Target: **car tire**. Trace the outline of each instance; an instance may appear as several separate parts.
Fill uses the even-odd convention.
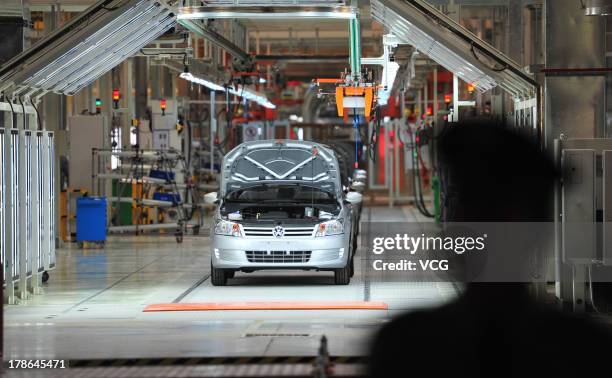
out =
[[[227,278],[230,279],[234,278],[235,274],[235,271],[233,270],[226,270],[225,273]]]
[[[350,262],[350,278],[352,278],[354,276],[355,272],[354,257],[351,257]]]
[[[337,285],[348,285],[350,282],[350,262],[347,262],[346,266],[344,268],[336,269],[334,271],[334,283]]]
[[[217,268],[216,268],[211,265],[211,281],[213,286],[225,286],[228,278],[225,270]]]

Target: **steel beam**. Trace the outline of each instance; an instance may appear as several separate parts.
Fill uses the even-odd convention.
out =
[[[309,18],[316,19],[324,18],[341,19],[355,19],[357,14],[355,8],[347,6],[327,7],[323,6],[311,7],[281,6],[243,6],[239,7],[183,7],[179,8],[177,18],[179,20],[208,19],[219,19],[228,18],[235,19],[239,18],[258,19],[305,19]]]
[[[199,22],[197,22],[191,19],[179,19],[178,22],[183,26],[189,30],[209,40],[214,44],[222,48],[235,57],[244,61],[250,60],[250,55],[240,47],[213,30],[207,28]]]

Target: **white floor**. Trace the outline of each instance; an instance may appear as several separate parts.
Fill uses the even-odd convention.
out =
[[[82,250],[67,248],[58,251],[58,264],[45,288],[45,294],[36,296],[24,303],[4,307],[4,358],[63,358],[67,359],[235,356],[295,356],[316,354],[321,335],[328,336],[331,355],[357,356],[367,353],[367,340],[379,326],[397,313],[425,306],[436,306],[454,297],[458,290],[453,284],[430,282],[366,283],[362,278],[360,263],[356,266],[356,275],[349,286],[334,286],[331,273],[287,272],[272,272],[238,273],[228,287],[212,287],[208,279],[210,259],[207,236],[188,236],[182,244],[177,244],[172,236],[124,236],[110,238],[104,250]],[[234,311],[143,313],[144,306],[152,303],[223,301],[264,301],[320,300],[359,301],[385,301],[390,310],[334,311]],[[362,221],[425,221],[410,208],[389,208],[376,207],[363,209]]]

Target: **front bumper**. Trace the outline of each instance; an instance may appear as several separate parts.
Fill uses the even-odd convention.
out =
[[[346,266],[350,252],[347,234],[330,236],[297,238],[293,237],[288,238],[260,237],[234,237],[218,235],[213,235],[211,246],[212,265],[216,268],[253,270],[268,269],[306,269],[325,270],[341,268]],[[307,262],[249,262],[246,251],[256,251],[263,253],[270,251],[310,251],[310,256]]]

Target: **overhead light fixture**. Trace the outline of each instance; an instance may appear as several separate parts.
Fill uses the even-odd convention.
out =
[[[266,96],[257,92],[247,89],[242,86],[235,87],[227,87],[228,92],[235,95],[243,98],[247,100],[255,102],[264,107],[271,109],[275,109],[276,105],[269,101]]]
[[[510,93],[516,98],[528,98],[534,94],[537,83],[521,70],[520,66],[497,50],[484,42],[423,0],[371,0],[371,11],[372,17],[386,27],[403,44],[409,44],[466,82],[472,84],[480,91],[486,91],[498,86]],[[433,22],[437,17],[438,21]]]
[[[176,20],[209,19],[245,18],[252,19],[303,19],[307,18],[318,19],[324,18],[339,19],[353,19],[357,17],[356,9],[348,6],[328,7],[323,6],[311,7],[289,6],[241,6],[239,7],[180,7]]]
[[[206,87],[214,91],[225,92],[241,97],[249,101],[253,101],[266,108],[275,109],[276,107],[273,103],[269,101],[265,95],[259,93],[245,88],[241,86],[233,87],[225,87],[208,80],[196,76],[186,70],[178,76],[189,81]]]
[[[189,72],[184,72],[179,75],[181,78],[189,81],[206,87],[210,89],[211,90],[216,91],[225,92],[225,88],[222,86],[215,83],[196,76],[195,76]]]
[[[273,3],[277,6],[296,6],[309,7],[324,6],[328,7],[335,6],[344,6],[348,2],[345,0],[274,0]],[[270,6],[271,0],[206,0],[206,6],[234,6],[238,7],[249,6]]]
[[[60,29],[51,34],[29,49],[17,56],[0,68],[0,92],[16,95],[26,94],[39,96],[45,93],[50,92],[72,95],[95,80],[175,25],[176,21],[171,9],[155,0],[122,0],[116,2],[117,12],[110,12],[101,4],[94,5]]]
[[[469,62],[463,59],[455,53],[418,28],[407,19],[403,18],[380,2],[374,0],[372,3],[372,16],[378,21],[389,27],[393,33],[399,40],[405,44],[409,44],[441,65],[458,76],[464,81],[473,83],[479,90],[484,91],[494,88],[497,84],[493,79],[488,76]]]
[[[585,15],[590,16],[605,16],[612,15],[612,3],[608,0],[586,0],[581,3],[585,12]]]

